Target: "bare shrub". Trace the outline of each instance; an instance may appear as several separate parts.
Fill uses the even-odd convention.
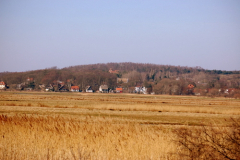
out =
[[[174,130],[176,137],[176,141],[179,146],[179,150],[178,154],[185,159],[212,159],[217,160],[217,159],[221,160],[226,159],[240,159],[240,126],[239,119],[231,119],[232,123],[229,127],[217,127],[216,125],[197,127],[184,127]]]

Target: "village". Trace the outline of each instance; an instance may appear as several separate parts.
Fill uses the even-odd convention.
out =
[[[40,84],[38,87],[41,91],[50,92],[78,92],[95,93],[93,92],[100,93],[121,93],[130,91],[120,86],[115,88],[114,90],[109,88],[108,85],[104,84],[99,86],[99,90],[93,90],[91,86],[89,85],[85,87],[85,90],[80,90],[80,87],[76,85],[74,85],[70,82],[71,80],[66,81],[68,82],[59,81],[61,80],[57,80],[52,83],[46,86],[44,84]],[[21,91],[32,91],[37,90],[34,88],[38,88],[34,85],[34,79],[32,78],[27,78],[25,82],[18,84],[17,84],[15,89]],[[132,93],[136,93],[147,94],[148,89],[142,86],[135,86],[133,91],[132,92]],[[9,88],[7,84],[5,82],[1,81],[0,84],[0,90],[6,90]],[[117,77],[117,81],[124,81],[128,79],[118,78]]]
[[[128,84],[129,80],[128,78],[116,78],[116,83],[117,85],[113,88],[112,86],[111,88],[106,84],[102,84],[97,87],[95,86],[95,91],[91,85],[82,86],[76,85],[72,79],[68,79],[67,81],[55,80],[51,83],[47,84],[43,84],[35,85],[35,81],[33,77],[28,77],[25,81],[15,85],[15,86],[10,88],[4,81],[0,81],[0,91],[16,90],[17,91],[33,91],[54,92],[74,92],[95,93],[125,93],[146,94],[156,94],[151,86],[146,87],[142,83],[138,83],[137,82],[135,86],[128,87],[124,87],[123,83],[124,84]],[[196,86],[192,84],[188,84],[184,89],[184,94],[187,95],[194,95],[198,96],[205,95],[208,93],[221,94],[226,96],[234,94],[239,92],[239,89],[233,88],[217,89],[219,90],[209,88],[205,89],[194,88]],[[112,70],[110,67],[109,72],[109,73],[114,74],[119,74],[119,70]],[[174,95],[178,91],[173,87],[172,91],[170,92]],[[179,81],[179,78],[176,78],[176,81]],[[179,95],[182,95],[180,94],[176,94]],[[161,93],[164,94],[166,93]]]

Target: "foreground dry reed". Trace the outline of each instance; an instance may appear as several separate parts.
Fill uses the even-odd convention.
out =
[[[204,141],[199,141],[199,137],[205,138],[206,134],[201,134],[195,136],[201,127],[206,125],[210,122],[216,123],[213,127],[218,127],[218,132],[210,129],[210,134],[217,135],[217,140],[221,141],[227,132],[219,134],[220,131],[228,129],[230,123],[227,119],[240,117],[240,99],[182,96],[169,96],[121,94],[93,94],[71,93],[18,92],[0,92],[0,159],[107,159],[182,159],[184,154],[184,159],[201,159],[202,154],[195,155],[195,146],[207,146],[207,148],[200,148],[207,155],[213,155]],[[194,153],[184,149],[180,142],[189,142],[181,138],[182,135],[188,135],[188,140],[195,145],[186,144],[187,146],[193,146]],[[171,132],[181,127],[181,132]]]
[[[81,120],[60,117],[32,115],[12,115],[14,116],[0,115],[0,159],[173,159],[176,148],[172,141],[172,136],[168,130],[164,129],[160,126],[142,125],[135,123],[121,122],[106,118],[87,117]]]
[[[178,147],[179,145],[178,151],[179,149],[178,155],[182,157],[182,159],[194,159],[199,160],[197,159],[218,160],[240,160],[240,119],[235,119],[231,118],[228,126],[224,127],[220,127],[215,124],[209,124],[209,126],[193,127],[186,127],[186,126],[175,129],[173,133],[175,133],[176,137],[175,142],[176,140]]]

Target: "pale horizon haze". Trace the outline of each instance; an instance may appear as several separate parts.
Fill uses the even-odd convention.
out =
[[[99,63],[120,62],[149,63],[156,64],[193,67],[199,66],[205,69],[228,70],[226,71],[240,70],[240,0],[173,0],[169,1],[157,0],[103,0],[99,1],[95,0],[80,1],[74,0],[69,1],[59,0],[44,0],[40,1],[26,0],[0,0],[0,72],[18,72],[48,68],[55,66],[62,68],[70,66]]]

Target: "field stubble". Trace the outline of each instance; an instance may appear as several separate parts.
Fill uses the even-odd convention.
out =
[[[231,117],[236,118],[240,117],[240,101],[236,99],[215,98],[176,96],[136,95],[96,94],[78,94],[56,93],[8,92],[1,92],[0,95],[0,129],[0,159],[104,159],[178,159],[178,146],[172,141],[177,137],[171,131],[180,126],[190,128],[194,126],[208,125],[206,124],[212,121],[220,127],[226,127],[230,122],[225,120]]]

